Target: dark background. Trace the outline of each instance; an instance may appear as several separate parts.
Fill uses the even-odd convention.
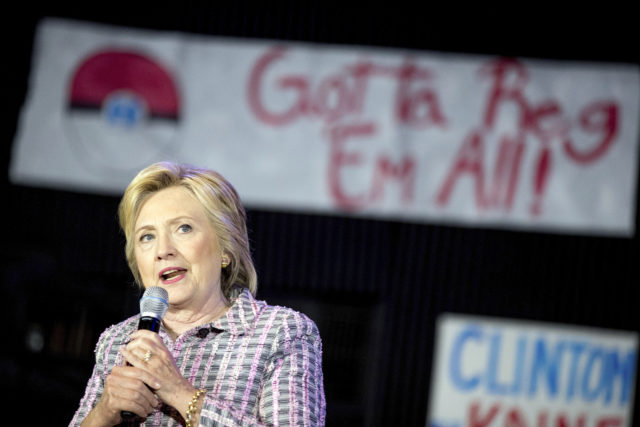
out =
[[[436,319],[442,311],[536,320],[627,330],[638,330],[638,238],[596,237],[385,221],[308,213],[258,210],[248,206],[254,256],[260,279],[259,296],[271,302],[287,304],[306,312],[317,322],[323,338],[328,425],[425,425]],[[456,3],[451,7],[390,2],[385,5],[338,2],[207,2],[140,3],[119,1],[87,4],[29,5],[20,12],[5,13],[3,97],[8,108],[2,128],[2,167],[8,166],[19,113],[26,95],[34,31],[40,18],[54,16],[136,27],[214,35],[525,57],[639,63],[638,14],[610,2],[560,9],[558,4],[522,3],[512,12]],[[18,420],[22,425],[66,425],[75,411],[91,369],[95,340],[104,328],[137,311],[138,291],[133,287],[123,254],[123,239],[116,220],[117,198],[10,185],[6,173],[2,180],[5,220],[1,274],[4,328],[0,370],[4,398],[2,421]],[[638,409],[638,384],[634,398]]]

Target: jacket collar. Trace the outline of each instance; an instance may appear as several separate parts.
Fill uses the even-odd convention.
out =
[[[231,306],[224,315],[210,324],[211,328],[228,332],[234,335],[242,335],[251,329],[256,317],[266,306],[265,301],[257,301],[248,289],[235,287],[233,291],[233,301]]]

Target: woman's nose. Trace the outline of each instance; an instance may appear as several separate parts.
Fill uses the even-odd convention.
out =
[[[176,251],[171,238],[165,235],[166,236],[158,236],[157,241],[156,251],[156,255],[157,259],[166,259],[175,256]]]

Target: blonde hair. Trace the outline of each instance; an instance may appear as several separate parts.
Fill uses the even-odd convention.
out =
[[[187,165],[168,162],[160,162],[151,165],[140,171],[127,187],[121,200],[118,211],[120,225],[126,236],[126,256],[129,266],[138,285],[142,287],[142,283],[135,257],[134,249],[135,241],[133,234],[136,221],[142,206],[147,199],[156,192],[170,187],[179,186],[188,190],[199,200],[218,238],[220,247],[223,253],[229,256],[231,262],[221,272],[221,287],[226,300],[230,301],[234,285],[248,288],[255,297],[257,290],[257,274],[251,257],[246,220],[246,212],[234,187],[221,175],[214,171]]]

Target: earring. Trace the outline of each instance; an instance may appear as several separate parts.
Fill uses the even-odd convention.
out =
[[[221,261],[222,268],[226,268],[229,265],[230,261],[228,256],[227,255],[223,255],[222,258],[222,263]]]

